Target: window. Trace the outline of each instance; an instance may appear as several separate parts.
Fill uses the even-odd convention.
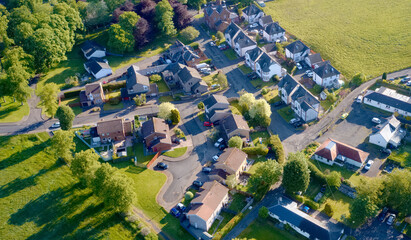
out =
[[[105,136],[104,132],[103,134],[102,132],[102,136]]]
[[[386,105],[386,108],[389,109],[390,109],[390,106]]]

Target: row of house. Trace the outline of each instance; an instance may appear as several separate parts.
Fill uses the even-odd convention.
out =
[[[396,112],[404,116],[411,116],[411,97],[397,93],[395,90],[384,87],[380,87],[374,91],[370,90],[367,91],[364,97],[363,103],[392,113]]]

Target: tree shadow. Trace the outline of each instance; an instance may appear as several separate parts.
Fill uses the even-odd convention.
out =
[[[18,106],[9,107],[5,108],[7,107],[1,107],[4,109],[0,110],[0,119],[3,119],[7,117],[16,111],[20,108],[20,105]],[[3,102],[2,104],[4,104]]]
[[[2,170],[6,168],[20,163],[35,155],[40,152],[45,150],[45,149],[50,143],[50,138],[46,141],[28,148],[25,148],[23,151],[17,152],[5,159],[0,162],[0,170]]]
[[[44,125],[44,123],[48,120],[45,120],[38,122],[28,125],[25,127],[19,130],[12,133],[12,135],[15,135],[27,133],[27,132],[32,131]]]

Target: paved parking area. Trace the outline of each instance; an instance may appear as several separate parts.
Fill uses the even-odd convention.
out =
[[[399,232],[392,226],[387,225],[385,222],[381,222],[376,218],[371,221],[367,223],[366,223],[359,228],[354,231],[353,231],[352,235],[358,240],[382,240],[397,239],[395,240],[404,239],[411,239]]]

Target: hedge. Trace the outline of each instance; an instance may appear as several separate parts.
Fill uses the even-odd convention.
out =
[[[195,43],[191,43],[190,46],[195,50],[197,50],[199,47],[199,43],[197,42],[193,42]]]
[[[199,62],[201,63],[205,63],[209,64],[213,61],[210,59],[206,59]]]
[[[80,93],[83,89],[78,89],[80,90],[68,91],[69,92],[64,92],[64,97],[67,98],[78,97]]]
[[[234,228],[237,224],[243,217],[244,216],[243,213],[239,213],[239,214],[233,217],[220,231],[215,234],[213,239],[215,240],[219,240],[221,239]]]
[[[309,199],[306,199],[304,202],[304,204],[308,206],[309,207],[314,210],[318,210],[319,208],[319,204]]]
[[[309,171],[310,169],[310,176],[314,178],[315,179],[321,183],[319,184],[325,184],[326,182],[326,176],[311,162],[307,160]]]
[[[120,89],[126,87],[126,81],[124,81],[122,82],[112,83],[103,85],[103,90],[113,91],[114,90]]]
[[[260,145],[259,147],[247,147],[242,149],[243,151],[249,155],[262,155],[264,156],[268,154],[268,148],[264,147]]]
[[[281,164],[285,162],[285,155],[283,146],[281,141],[278,135],[272,135],[269,140],[269,145],[275,154],[276,156],[277,161]]]

